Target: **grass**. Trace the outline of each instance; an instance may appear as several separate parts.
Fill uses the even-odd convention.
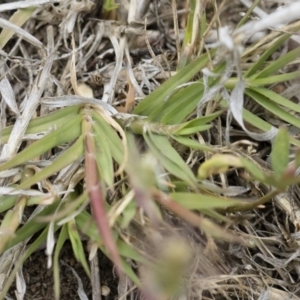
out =
[[[269,299],[294,295],[296,300],[300,295],[291,285],[300,275],[291,266],[297,259],[290,254],[298,250],[296,234],[299,227],[294,212],[298,206],[294,191],[298,189],[300,160],[299,142],[295,133],[300,129],[298,101],[275,90],[282,83],[285,91],[298,80],[299,48],[290,49],[288,42],[295,38],[300,26],[299,2],[258,20],[247,20],[257,5],[256,1],[231,33],[222,24],[225,4],[212,3],[203,8],[198,1],[190,1],[183,14],[165,23],[158,18],[159,9],[143,0],[140,8],[132,1],[127,10],[113,1],[105,1],[103,7],[65,1],[56,5],[42,3],[37,7],[15,3],[0,5],[0,11],[7,11],[7,20],[0,18],[1,67],[3,71],[0,83],[1,103],[0,210],[1,216],[0,273],[4,278],[0,283],[0,299],[4,299],[16,275],[33,252],[44,246],[49,268],[53,268],[55,300],[61,297],[60,267],[59,256],[67,240],[71,242],[74,256],[89,277],[95,278],[97,271],[89,267],[97,251],[101,251],[111,259],[120,278],[126,277],[131,284],[122,292],[149,299],[177,299],[181,296],[191,299],[222,299],[257,299],[269,293]],[[160,33],[174,28],[174,51],[165,35],[164,50],[161,55],[154,54],[153,42],[144,35],[150,25]],[[110,20],[122,21],[135,17],[138,25],[128,24],[124,27]],[[212,43],[206,42],[215,27],[219,27],[219,38]],[[173,51],[178,59],[174,62],[166,61],[165,51]],[[248,40],[252,35],[263,30],[266,35],[257,41]],[[93,297],[99,298],[99,283],[93,280]],[[184,1],[172,1],[172,9],[179,12]],[[86,239],[94,247],[88,258],[85,251]],[[162,79],[157,76],[172,69],[177,73]],[[153,56],[149,63],[142,59],[145,51]],[[23,299],[26,293],[24,289],[18,291]],[[149,15],[144,22],[144,8]],[[282,254],[275,249],[284,246]],[[12,8],[18,11],[10,15]]]

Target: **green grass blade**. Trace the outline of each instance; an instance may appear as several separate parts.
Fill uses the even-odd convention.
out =
[[[20,189],[24,189],[28,188],[34,184],[52,175],[78,159],[84,154],[84,151],[83,136],[80,136],[72,146],[70,147],[56,158],[52,163],[52,164],[46,167],[27,180],[20,184],[19,187]]]
[[[152,134],[149,131],[148,133],[144,133],[144,137],[147,144],[149,148],[153,154],[168,171],[173,175],[181,179],[196,189],[197,184],[197,180],[192,172],[175,149],[171,145],[166,137]]]
[[[135,270],[134,272],[130,264],[124,259],[122,259],[122,268],[127,276],[132,280],[132,281],[137,287],[141,287],[141,283],[139,277],[137,276]],[[133,260],[135,260],[134,257]]]
[[[299,147],[300,147],[300,141],[297,139],[291,136],[290,137],[290,142],[291,144],[296,146]]]
[[[126,229],[134,218],[136,214],[137,210],[137,206],[135,201],[131,201],[126,207],[123,211],[122,214],[119,219],[120,220],[120,224],[121,228]]]
[[[106,142],[110,149],[110,152],[115,161],[119,163],[121,165],[124,160],[124,153],[123,149],[124,149],[122,142],[115,130],[113,130],[111,126],[104,120],[102,118],[98,113],[93,112],[92,115],[94,121],[95,121],[93,125],[94,129],[98,132],[104,135]]]
[[[107,138],[100,129],[99,126],[96,126],[93,128],[95,132],[96,154],[96,159],[99,173],[101,177],[109,187],[113,187],[114,176],[113,161],[109,145]]]
[[[295,112],[299,112],[300,114],[300,105],[293,102],[271,90],[266,88],[260,87],[262,88],[251,87],[251,91],[252,90],[258,93],[272,101],[291,110]]]
[[[185,123],[186,124],[181,124],[183,125],[182,129],[185,128],[196,127],[194,126],[204,125],[214,120],[219,116],[221,115],[222,111],[217,111],[217,112],[197,118],[193,119],[192,120]]]
[[[192,62],[181,70],[174,76],[169,79],[159,87],[156,89],[148,96],[141,101],[139,105],[135,108],[134,113],[136,114],[148,116],[169,96],[178,86],[189,81],[191,79],[203,68],[208,64],[209,58],[207,54],[204,54]]]
[[[257,180],[261,182],[265,182],[266,176],[266,175],[256,164],[249,160],[244,158],[241,158],[242,163],[245,169]]]
[[[1,213],[13,207],[18,199],[20,197],[16,195],[14,196],[1,196],[0,201],[0,213]]]
[[[221,113],[220,111],[215,113],[201,117],[193,119],[183,124],[181,124],[181,128],[177,131],[174,132],[175,135],[182,135],[191,134],[209,129],[210,127],[210,125],[204,125],[212,121],[218,117]]]
[[[49,226],[46,226],[39,236],[32,241],[25,252],[23,261],[26,261],[32,254],[40,249],[42,245],[46,242],[49,228]],[[59,227],[57,226],[54,227],[54,232],[58,230]],[[45,258],[46,260],[46,257]]]
[[[299,47],[287,53],[268,65],[267,67],[256,75],[255,74],[255,78],[266,78],[274,74],[279,70],[291,62],[299,57],[300,49]]]
[[[175,103],[174,103],[167,108],[163,117],[161,120],[161,122],[169,124],[176,124],[180,123],[186,119],[195,109],[200,101],[203,95],[204,91],[204,87],[200,82],[200,84],[197,88],[193,87],[194,89],[191,93],[188,88],[184,90],[182,94],[180,96],[182,97]]]
[[[243,115],[244,121],[261,130],[264,132],[266,132],[270,130],[271,129],[271,125],[270,124],[249,111],[245,109],[243,109]],[[295,138],[291,136],[290,137],[290,143],[298,147],[300,147],[300,141]],[[229,106],[228,105],[227,101],[223,100],[220,103],[223,108],[227,108]]]
[[[90,272],[88,264],[85,255],[83,246],[77,228],[76,224],[74,219],[72,220],[71,220],[67,223],[68,235],[70,238],[71,243],[74,254],[78,262],[80,262],[87,275],[90,276]]]
[[[65,123],[70,119],[79,114],[81,106],[70,106],[50,113],[41,117],[36,118],[31,120],[26,130],[26,134],[30,134],[39,133],[45,131],[47,131],[52,128],[58,128]],[[9,136],[12,130],[13,126],[10,126],[3,129],[0,141],[1,145],[2,144],[8,141]]]
[[[240,204],[241,203],[237,200],[222,197],[212,196],[202,194],[188,193],[180,192],[182,193],[170,193],[170,197],[177,202],[186,208],[192,210],[204,210],[220,208],[227,208],[227,207]]]
[[[300,71],[296,71],[294,72],[281,74],[279,75],[270,76],[261,78],[257,78],[253,79],[251,78],[247,80],[247,85],[252,87],[253,86],[260,86],[269,85],[282,82],[288,81],[296,79],[300,77]]]
[[[255,127],[265,132],[269,131],[271,129],[271,125],[265,121],[258,117],[254,114],[245,109],[243,109],[243,115],[244,121],[245,121]],[[228,108],[228,104],[226,100],[223,99],[220,103],[220,104],[222,107],[223,108]]]
[[[76,217],[76,224],[79,230],[88,236],[92,241],[96,242],[103,253],[108,257],[107,251],[103,247],[98,231],[95,224],[92,220],[92,217],[85,211]],[[132,246],[128,245],[119,239],[117,242],[117,247],[120,255],[136,261],[143,263],[148,263],[141,254],[135,250]],[[128,277],[138,286],[142,285],[141,284],[139,279],[133,271],[130,265],[122,258],[122,268],[125,272]]]
[[[300,120],[286,111],[281,108],[273,102],[271,101],[267,98],[251,89],[246,89],[245,92],[247,95],[253,99],[262,106],[271,112],[275,115],[288,123],[300,128]]]
[[[195,150],[205,151],[214,152],[216,151],[213,147],[203,144],[200,143],[187,137],[175,136],[170,136],[179,143],[188,147]]]
[[[243,115],[244,121],[261,130],[264,132],[266,132],[270,130],[271,129],[271,125],[270,124],[249,111],[245,109],[243,109]],[[290,143],[298,147],[300,147],[300,141],[297,139],[291,136],[290,137]],[[227,108],[228,107],[228,103],[224,100],[223,99],[220,103],[223,108]]]
[[[274,172],[278,177],[282,176],[282,175],[287,168],[288,167],[290,150],[289,137],[287,130],[283,127],[281,128],[280,128],[275,138],[275,140],[273,144],[271,155],[271,161]]]
[[[27,161],[32,159],[50,150],[54,147],[73,140],[78,137],[81,133],[81,123],[82,117],[83,116],[79,115],[69,120],[58,129],[50,133],[41,139],[33,143],[14,157],[8,161],[0,165],[0,172],[14,167],[27,162]]]
[[[118,8],[120,4],[116,4],[115,1],[116,0],[105,0],[103,6],[103,7],[106,11],[110,11],[114,10]]]
[[[196,1],[194,0],[190,1],[189,2],[189,11],[187,21],[187,25],[186,25],[184,37],[182,49],[186,49],[185,48],[191,41],[193,29],[193,23],[195,12]]]
[[[178,130],[173,133],[176,135],[190,135],[195,134],[195,133],[209,130],[212,126],[213,125],[197,125],[199,126],[192,127],[188,127],[181,129]]]
[[[42,222],[43,217],[46,216],[53,215],[57,208],[60,202],[58,201],[57,201],[52,204],[44,209],[36,216],[27,222],[19,229],[17,231],[14,238],[10,241],[9,245],[6,248],[6,250],[25,240],[46,227],[47,223]]]
[[[259,4],[260,0],[255,0],[249,8],[243,17],[239,22],[236,27],[237,28],[241,27],[244,23],[246,23],[249,18],[250,18],[253,11],[258,4]]]
[[[65,224],[64,224],[60,232],[56,245],[54,253],[53,262],[53,273],[54,285],[54,289],[55,299],[60,299],[60,285],[61,287],[60,278],[59,257],[61,250],[64,244],[67,239],[68,235],[67,225]]]
[[[86,235],[93,241],[98,244],[102,252],[106,254],[107,256],[107,253],[103,247],[103,244],[101,236],[99,234],[98,230],[94,221],[92,217],[87,211],[84,211],[81,213],[75,218],[77,227],[82,233]],[[132,247],[119,240],[118,239],[117,244],[117,245],[120,255],[130,258],[134,259],[140,262],[145,262],[145,259],[136,251],[131,248]]]
[[[278,38],[277,41],[275,41],[271,47],[267,49],[253,65],[246,71],[244,75],[246,78],[252,76],[253,74],[255,79],[257,77],[254,75],[263,65],[268,58],[291,36],[290,34],[284,34]]]
[[[230,219],[221,214],[214,210],[207,210],[203,209],[205,210],[201,210],[202,213],[221,222],[230,222]]]
[[[151,114],[148,118],[152,121],[159,121],[165,124],[177,124],[182,122],[195,108],[200,100],[202,94],[204,90],[204,86],[202,82],[197,82],[185,88],[179,90],[166,101],[161,103]]]

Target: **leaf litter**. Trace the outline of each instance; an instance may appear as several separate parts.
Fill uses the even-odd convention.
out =
[[[292,119],[299,116],[297,110],[293,111],[291,102],[299,104],[297,93],[298,79],[287,75],[298,70],[297,50],[290,54],[299,45],[300,7],[298,1],[284,7],[275,1],[261,1],[258,6],[247,0],[236,0],[222,4],[218,1],[116,1],[27,1],[0,3],[0,56],[1,132],[0,197],[1,219],[0,232],[3,238],[0,261],[0,298],[27,299],[38,297],[45,299],[59,299],[59,294],[52,287],[58,284],[62,286],[60,298],[65,300],[78,285],[78,299],[96,299],[110,280],[113,293],[105,294],[105,299],[230,299],[300,299],[299,278],[299,179],[296,175],[300,164],[299,153],[296,147],[298,135],[289,132],[298,125]],[[65,243],[61,249],[69,249],[59,267],[68,266],[75,277],[72,287],[67,285],[68,279],[54,276],[46,286],[37,280],[36,287],[31,289],[35,272],[46,272],[46,250],[50,261],[57,241],[64,241],[62,224],[66,224],[73,249]],[[69,266],[74,257],[83,263],[89,255],[91,262],[92,293],[85,294],[89,271],[76,271]],[[93,259],[99,249],[115,263],[106,265],[104,277],[99,275],[104,259],[95,265]],[[269,104],[269,94],[256,93],[258,84],[281,96],[274,105]],[[66,107],[79,106],[74,116],[77,123],[68,127]],[[210,116],[207,129],[200,130],[195,118]],[[284,76],[267,85],[262,80],[279,74]],[[183,123],[188,127],[186,131],[170,130]],[[98,159],[96,149],[110,158],[105,161]],[[290,35],[285,39],[279,39],[284,33]],[[42,260],[45,269],[37,268]],[[92,205],[86,203],[88,196]],[[16,274],[16,281],[10,288]]]

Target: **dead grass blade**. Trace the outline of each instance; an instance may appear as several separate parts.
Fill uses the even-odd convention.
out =
[[[3,32],[3,36],[1,32],[0,48],[3,48],[4,46],[10,38],[12,32],[16,34],[25,40],[41,50],[45,55],[45,49],[43,44],[36,38],[23,29],[13,23],[2,18],[0,18],[0,27],[1,27],[7,30]]]
[[[4,147],[2,152],[0,158],[9,158],[13,156],[18,150],[29,123],[39,104],[42,95],[46,86],[55,55],[54,53],[49,53],[48,57],[43,64],[43,67],[36,78],[33,86],[28,97],[24,100],[23,104],[24,109],[21,116],[16,120],[14,127],[10,135],[8,142]],[[48,26],[47,32],[49,39],[49,43],[50,51],[52,51],[54,47],[50,47],[54,44],[53,37],[53,28]],[[0,20],[0,27],[1,25],[1,18]],[[42,44],[38,41],[41,45],[42,48]],[[26,35],[28,33],[25,31]]]

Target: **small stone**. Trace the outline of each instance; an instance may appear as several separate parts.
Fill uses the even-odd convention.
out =
[[[101,292],[102,296],[107,297],[110,293],[110,288],[109,287],[104,285],[104,286],[101,287]]]

